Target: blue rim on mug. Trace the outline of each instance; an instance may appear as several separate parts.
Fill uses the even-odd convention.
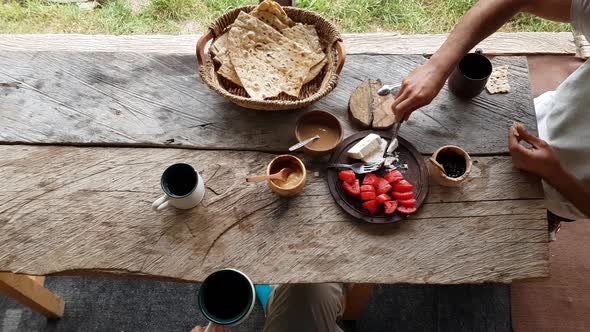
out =
[[[185,163],[177,163],[168,167],[164,172],[161,177],[161,187],[164,193],[169,196],[173,198],[182,198],[186,197],[190,195],[194,192],[197,187],[199,180],[198,174],[194,168],[190,165]],[[192,176],[194,175],[194,183],[191,190],[187,193],[182,195],[177,195],[172,192],[166,183],[173,172],[185,172],[185,176],[188,174]]]
[[[226,326],[230,326],[239,323],[247,317],[251,312],[255,303],[255,291],[254,286],[249,278],[243,273],[237,270],[233,269],[223,269],[212,273],[203,281],[199,290],[198,299],[198,304],[201,311],[205,318],[214,323],[220,325]],[[248,293],[248,301],[249,305],[243,309],[240,313],[231,319],[220,319],[212,314],[207,308],[204,303],[205,295],[207,291],[207,282],[218,273],[225,273],[227,272],[230,271],[241,275],[247,280],[251,287],[251,292]]]

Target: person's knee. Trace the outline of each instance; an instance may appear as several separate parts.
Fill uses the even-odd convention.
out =
[[[286,287],[287,296],[290,297],[297,298],[309,303],[341,303],[343,294],[341,284],[329,283],[323,283],[321,284],[295,284],[280,286],[278,287]]]

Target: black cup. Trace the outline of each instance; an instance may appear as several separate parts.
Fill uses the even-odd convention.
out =
[[[184,163],[178,163],[168,167],[161,176],[161,186],[163,191],[169,196],[175,198],[181,198],[189,196],[196,188],[198,183],[198,178],[197,173],[193,167]]]
[[[489,59],[483,55],[481,49],[477,49],[474,53],[467,54],[459,63],[451,75],[448,81],[449,88],[452,93],[461,98],[473,98],[480,94],[483,90],[492,72],[492,65]]]
[[[210,274],[203,282],[199,290],[198,299],[200,310],[207,319],[216,324],[230,326],[237,325],[247,318],[252,311],[255,301],[255,289],[253,284],[247,276],[238,270],[230,269],[223,269]]]

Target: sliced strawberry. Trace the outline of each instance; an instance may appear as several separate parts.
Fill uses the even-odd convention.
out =
[[[374,174],[373,173],[369,173],[367,174],[366,174],[363,180],[363,185],[375,185],[377,181],[378,177]]]
[[[379,209],[378,204],[376,200],[369,200],[371,201],[364,202],[363,205],[371,214],[375,214],[377,213]]]
[[[403,180],[404,178],[402,174],[397,170],[393,170],[385,175],[384,178],[386,180],[391,184],[400,180]]]
[[[347,170],[343,171],[340,171],[339,174],[339,179],[345,182],[350,184],[354,184],[356,177],[355,173],[351,170]]]
[[[361,193],[364,192],[375,192],[375,188],[371,185],[362,185],[360,188]]]
[[[391,199],[391,197],[389,195],[385,194],[380,194],[380,195],[376,197],[376,199],[379,204],[383,204],[387,201],[390,201]]]
[[[411,192],[413,189],[413,185],[408,182],[409,181],[403,180],[397,181],[399,182],[394,183],[393,188],[395,192]]]
[[[391,185],[388,183],[381,187],[377,187],[376,191],[378,195],[387,193],[388,192],[392,189]]]
[[[342,186],[348,195],[353,196],[359,196],[360,194],[360,185],[359,180],[355,180],[354,184],[351,184],[346,182],[342,182]]]
[[[398,205],[397,210],[400,212],[407,215],[414,213],[416,210],[417,209],[413,207],[409,207],[399,206]]]
[[[416,200],[412,198],[413,199],[405,200],[401,200],[400,199],[399,204],[405,207],[414,208],[416,204]]]
[[[360,195],[362,201],[365,201],[372,200],[376,199],[376,195],[374,191],[372,192],[361,192]]]
[[[385,201],[384,204],[385,214],[393,214],[396,210],[398,206],[398,205],[397,201]]]
[[[377,181],[375,185],[376,188],[382,187],[389,184],[389,183],[386,179],[382,178],[377,178]]]
[[[397,200],[406,200],[411,199],[415,196],[414,195],[412,191],[406,192],[398,192],[394,191],[390,194]]]

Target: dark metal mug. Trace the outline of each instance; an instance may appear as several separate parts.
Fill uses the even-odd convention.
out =
[[[464,56],[448,79],[448,85],[451,92],[461,98],[473,98],[480,94],[484,89],[489,77],[492,72],[492,65],[489,59],[483,55],[481,49],[477,49],[474,53],[470,53]]]

